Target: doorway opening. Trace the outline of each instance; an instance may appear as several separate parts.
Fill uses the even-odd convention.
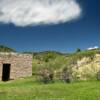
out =
[[[10,78],[10,68],[11,64],[3,64],[2,75],[2,81],[8,81]]]

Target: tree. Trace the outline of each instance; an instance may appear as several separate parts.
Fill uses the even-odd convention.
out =
[[[76,53],[81,52],[81,50],[82,49],[78,48],[76,49]]]

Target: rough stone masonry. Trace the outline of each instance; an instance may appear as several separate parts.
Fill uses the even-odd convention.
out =
[[[20,78],[27,77],[32,75],[32,55],[30,54],[26,54],[12,53],[0,53],[0,81],[6,81],[15,79]]]

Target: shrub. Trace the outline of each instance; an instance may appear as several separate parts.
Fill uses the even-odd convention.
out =
[[[96,78],[98,80],[100,80],[100,70],[98,73],[97,71]]]
[[[54,74],[52,70],[47,68],[44,68],[40,70],[38,74],[39,78],[40,81],[46,84],[46,83],[53,82],[53,80]]]
[[[67,67],[63,68],[61,77],[63,77],[61,79],[65,82],[70,83],[72,78],[71,69]]]

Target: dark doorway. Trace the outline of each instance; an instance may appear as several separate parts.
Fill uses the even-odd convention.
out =
[[[10,68],[11,64],[3,64],[2,75],[2,81],[8,81],[10,78]]]

